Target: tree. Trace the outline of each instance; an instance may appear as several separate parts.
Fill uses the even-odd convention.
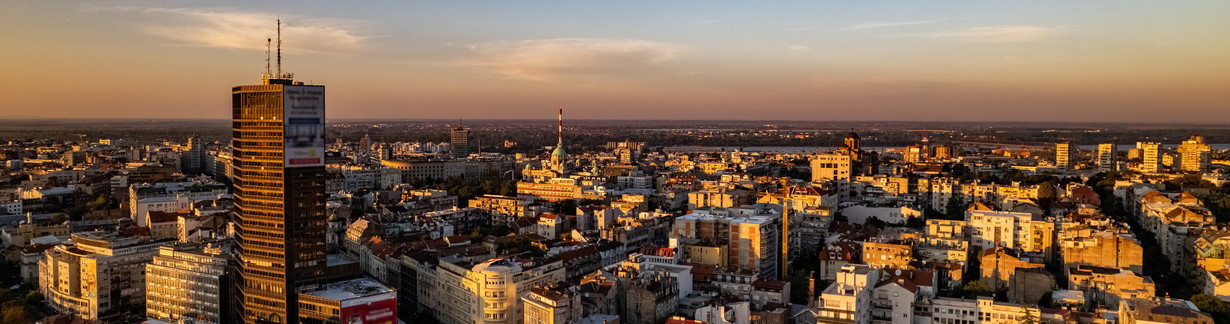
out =
[[[918,229],[922,229],[926,227],[926,222],[920,217],[914,217],[912,216],[906,219],[905,226],[911,228]]]
[[[30,290],[24,298],[25,303],[29,306],[34,307],[42,304],[43,300],[43,296],[41,294],[38,290]]]
[[[1040,298],[1038,302],[1038,307],[1048,307],[1046,308],[1054,307],[1054,303],[1053,296],[1054,291],[1049,291],[1051,292],[1044,293]]]
[[[1023,309],[1023,315],[1018,318],[1018,323],[1023,324],[1038,324],[1038,318],[1032,313],[1027,305],[1023,304],[1021,306]]]
[[[21,323],[26,321],[26,308],[22,301],[18,300],[12,300],[4,303],[0,312],[0,318],[2,318],[4,323]]]
[[[975,299],[980,296],[987,297],[994,297],[994,291],[991,290],[984,286],[981,280],[971,280],[964,285],[961,290],[962,297],[970,299]]]
[[[878,217],[873,216],[865,220],[865,225],[868,225],[873,226],[877,228],[884,228],[886,227],[886,223],[878,218]]]
[[[848,218],[841,213],[840,211],[833,212],[831,221],[836,222],[848,222]]]
[[[945,219],[952,220],[963,220],[966,207],[963,201],[955,195],[950,197],[945,206]]]
[[[1053,200],[1057,198],[1056,185],[1054,182],[1049,181],[1039,184],[1037,195],[1039,200],[1048,199]]]
[[[61,224],[68,220],[67,215],[60,213],[58,213],[53,216],[50,220],[51,225],[52,224]]]
[[[577,203],[575,199],[565,199],[560,201],[556,205],[555,212],[558,214],[565,215],[576,214]]]
[[[1206,294],[1200,294],[1192,296],[1191,300],[1199,310],[1209,313],[1215,323],[1230,323],[1230,305],[1220,300],[1218,297]]]
[[[792,286],[790,297],[791,304],[808,304],[808,294],[807,287],[809,287],[809,283],[808,272],[803,270],[789,271],[788,280]]]
[[[1056,188],[1056,182],[1048,181],[1038,185],[1038,189],[1037,196],[1039,205],[1046,215],[1050,215],[1050,211],[1058,196]]]

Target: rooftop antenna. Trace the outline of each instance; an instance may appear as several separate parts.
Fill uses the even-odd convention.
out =
[[[266,61],[266,68],[264,72],[265,79],[269,79],[272,74],[271,67],[271,49],[272,39],[267,37],[267,45],[266,52],[267,56]]]
[[[280,48],[282,43],[280,36],[281,35],[280,28],[280,19],[277,19],[277,41],[278,39],[277,46],[277,72],[279,79],[282,75],[281,62],[281,52]]]

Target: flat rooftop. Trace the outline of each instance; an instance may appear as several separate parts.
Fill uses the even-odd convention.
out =
[[[339,301],[344,303],[349,300],[371,297],[386,294],[394,293],[396,291],[372,279],[366,278],[360,278],[327,284],[323,290],[308,292],[304,294],[322,298]]]

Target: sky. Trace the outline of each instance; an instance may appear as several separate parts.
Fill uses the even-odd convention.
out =
[[[209,2],[183,1],[12,1],[0,7],[0,118],[229,118],[231,86],[259,83],[266,64],[266,40],[276,35],[276,19],[282,19],[282,69],[300,81],[325,85],[328,119],[552,119],[559,108],[575,119],[664,119],[924,121],[1030,121],[1226,123],[1230,115],[1230,1],[707,1],[449,1]]]

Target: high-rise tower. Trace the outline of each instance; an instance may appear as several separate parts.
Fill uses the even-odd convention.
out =
[[[455,158],[465,158],[469,156],[469,146],[468,142],[469,136],[469,129],[459,123],[457,127],[452,129],[450,133],[450,137],[451,141],[450,146],[452,152]]]
[[[1178,148],[1178,154],[1180,158],[1178,169],[1184,171],[1205,173],[1210,171],[1211,163],[1211,147],[1205,143],[1203,136],[1194,136],[1182,142]]]
[[[1056,143],[1056,166],[1065,169],[1073,169],[1078,164],[1079,158],[1079,153],[1078,146],[1070,142]]]
[[[280,25],[279,21],[278,61],[276,74],[267,65],[262,84],[235,86],[232,91],[234,176],[238,254],[243,282],[241,303],[244,323],[298,323],[298,293],[319,288],[325,276],[325,204],[324,129],[325,107],[324,86],[294,82],[292,73],[282,73],[280,65]]]
[[[1118,164],[1117,161],[1117,149],[1115,144],[1111,143],[1098,144],[1098,160],[1099,170],[1104,171],[1117,171]]]
[[[1153,142],[1137,143],[1140,148],[1141,146],[1142,154],[1142,160],[1141,171],[1147,173],[1154,173],[1161,172],[1162,158],[1161,147],[1160,143]]]

